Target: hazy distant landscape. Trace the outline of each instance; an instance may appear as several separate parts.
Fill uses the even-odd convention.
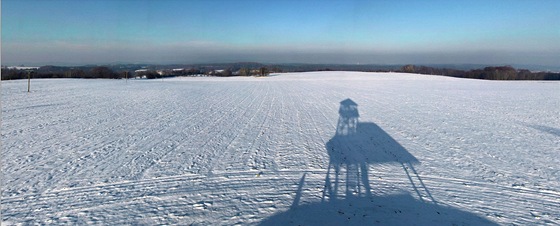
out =
[[[531,71],[527,69],[516,69],[511,66],[489,66],[482,68],[475,68],[481,65],[441,65],[442,67],[419,66],[413,65],[356,65],[334,64],[281,64],[269,65],[253,62],[241,62],[243,63],[180,65],[152,65],[122,64],[102,66],[93,65],[72,67],[54,66],[30,67],[20,66],[2,67],[2,80],[41,78],[98,78],[115,79],[144,78],[151,79],[169,77],[192,76],[216,76],[220,77],[243,76],[266,76],[272,73],[323,71],[348,71],[371,72],[399,72],[447,76],[461,78],[497,80],[560,80],[560,72],[554,72],[549,70],[539,71]],[[458,68],[474,68],[468,70]]]
[[[560,0],[522,1],[494,0],[477,1],[355,0],[303,1],[213,0],[209,1],[103,0],[69,1],[2,0],[1,83],[0,217],[2,225],[427,225],[560,225],[560,44]]]

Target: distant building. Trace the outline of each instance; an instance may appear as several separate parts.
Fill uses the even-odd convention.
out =
[[[18,66],[4,66],[3,68],[9,69],[22,70],[37,70],[40,68],[38,67],[34,67]]]

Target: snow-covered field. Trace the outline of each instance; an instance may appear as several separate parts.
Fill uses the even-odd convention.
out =
[[[2,224],[15,224],[167,224],[228,225],[234,224],[293,225],[400,225],[559,225],[560,219],[560,83],[536,81],[490,81],[458,79],[446,77],[390,73],[312,72],[284,74],[263,78],[178,78],[157,80],[32,80],[31,93],[27,93],[27,80],[1,82],[1,115]]]

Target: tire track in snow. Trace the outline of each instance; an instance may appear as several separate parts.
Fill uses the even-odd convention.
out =
[[[245,126],[236,130],[236,135],[232,136],[232,138],[225,147],[224,153],[211,164],[214,170],[223,171],[221,170],[232,171],[246,170],[248,167],[256,171],[259,167],[255,165],[256,155],[258,151],[255,147],[255,143],[259,141],[260,136],[264,133],[264,122],[267,120],[270,107],[265,107],[264,104],[273,104],[268,98],[269,96],[269,91],[268,87],[262,88],[267,83],[257,83],[259,82],[253,84],[254,89],[253,100],[249,106],[247,106],[245,112],[249,113],[244,121],[237,122],[240,123],[246,123]],[[262,91],[266,91],[263,95]]]
[[[185,212],[185,208],[198,208],[200,203],[233,202],[222,208],[227,209],[239,205],[242,199],[247,199],[247,204],[254,204],[255,194],[260,199],[269,200],[271,204],[276,196],[285,196],[293,193],[297,183],[286,183],[286,181],[296,181],[301,174],[299,171],[281,172],[273,177],[267,177],[255,178],[254,172],[250,171],[229,173],[209,177],[198,175],[185,175],[162,178],[130,181],[50,191],[41,193],[11,197],[2,200],[2,205],[7,207],[3,213],[4,220],[14,217],[31,220],[31,222],[46,222],[48,217],[68,214],[68,213],[89,211],[96,212],[103,212],[105,208],[115,210],[131,204],[138,203],[152,207],[158,206],[168,211]],[[161,202],[150,204],[145,201],[152,200],[164,200],[166,196],[171,197],[175,204],[161,207]],[[150,213],[146,211],[150,208],[143,208],[135,211],[140,211],[139,217]],[[259,194],[254,193],[254,188],[259,188]],[[268,207],[270,214],[276,209]],[[215,190],[207,188],[220,188]],[[113,216],[119,218],[124,216]]]
[[[198,173],[212,173],[213,167],[208,163],[213,161],[223,155],[223,148],[236,133],[235,126],[243,115],[246,114],[251,107],[245,107],[244,103],[247,102],[251,106],[257,98],[251,98],[256,95],[255,90],[252,88],[245,92],[241,92],[237,90],[230,91],[222,96],[237,98],[241,98],[241,102],[234,99],[228,99],[229,103],[236,105],[234,106],[224,105],[214,111],[222,113],[217,119],[210,117],[213,121],[210,123],[207,121],[196,127],[199,130],[194,135],[184,140],[189,141],[179,145],[179,148],[171,155],[160,161],[168,163],[165,167],[171,168],[182,167],[176,164],[177,159],[182,160],[186,159],[182,155],[186,153],[193,157],[187,161],[194,163],[187,167],[191,172]],[[244,109],[244,113],[240,116],[237,111],[225,109]],[[156,171],[156,175],[161,174],[165,175],[170,173],[168,170],[160,172]],[[198,163],[203,165],[204,169],[199,168]],[[199,139],[203,137],[210,137],[210,139]],[[203,151],[210,148],[210,152]],[[244,87],[252,87],[249,84]],[[174,172],[178,174],[183,172]]]
[[[273,171],[277,169],[274,159],[270,159],[267,157],[271,151],[268,144],[270,136],[271,131],[270,130],[271,126],[269,122],[271,119],[270,114],[274,108],[276,92],[271,94],[272,87],[269,86],[269,83],[263,83],[258,84],[262,86],[265,85],[267,86],[260,88],[265,90],[263,101],[258,108],[261,113],[256,113],[260,117],[256,124],[258,126],[256,130],[256,134],[251,144],[249,157],[245,161],[245,165],[250,167],[255,170],[273,170]]]
[[[471,134],[462,127],[486,124],[481,131],[493,127],[517,130],[521,125],[508,126],[511,120],[493,122],[491,118],[480,117],[486,105],[501,104],[496,100],[486,102],[482,100],[470,110],[457,102],[475,100],[476,96],[439,98],[439,91],[419,91],[405,81],[392,84],[381,80],[333,78],[300,80],[287,77],[273,77],[260,81],[250,78],[241,83],[231,82],[219,86],[212,79],[192,84],[143,83],[142,98],[90,98],[81,109],[88,112],[69,114],[65,119],[57,115],[65,114],[61,105],[41,106],[35,109],[22,108],[6,112],[1,119],[13,121],[3,125],[2,140],[10,142],[3,149],[2,169],[3,173],[2,207],[4,220],[34,224],[81,224],[111,222],[126,224],[252,224],[269,215],[289,208],[303,173],[308,172],[302,192],[302,203],[321,199],[328,159],[324,145],[334,134],[339,101],[349,97],[360,104],[361,121],[373,121],[382,127],[421,161],[418,174],[439,203],[484,216],[502,224],[541,225],[559,225],[559,196],[553,167],[523,173],[518,180],[514,172],[526,170],[533,160],[517,165],[517,161],[503,167],[508,155],[525,154],[517,147],[497,154],[501,146],[461,144],[480,137],[485,133]],[[373,193],[380,196],[403,190],[413,195],[415,190],[399,165],[370,165],[370,180]],[[555,161],[542,161],[542,155],[556,150],[542,145],[535,145],[536,152],[534,162],[544,165]],[[32,126],[19,118],[16,123],[10,115],[36,114],[40,108],[48,112],[32,120]],[[258,164],[265,163],[270,171],[258,176],[248,167],[256,162],[249,158],[257,159]],[[499,130],[486,142],[512,145],[517,143],[495,138],[498,134],[515,137]],[[252,141],[247,147],[250,151],[241,157],[232,144]],[[509,105],[490,110],[488,114],[496,114],[519,106]],[[121,124],[128,110],[138,110],[131,121]],[[177,97],[193,100],[191,108],[178,104]],[[222,163],[230,161],[239,168],[224,172]],[[38,135],[35,140],[16,137],[30,131]],[[11,107],[36,106],[40,100],[36,99]],[[516,120],[536,112],[530,109],[518,108],[529,113],[513,115]],[[102,89],[107,96],[119,96],[122,92],[106,92],[118,86]],[[546,134],[532,138],[549,145]],[[540,184],[518,183],[533,177],[543,177],[529,180]],[[14,128],[18,123],[29,129],[20,131]],[[65,131],[64,125],[74,120],[78,120]],[[450,141],[462,133],[465,140]],[[423,89],[438,87],[430,82]],[[262,130],[271,131],[270,136],[262,135]],[[158,93],[159,99],[147,98]],[[523,134],[536,134],[530,129]],[[181,91],[185,87],[194,88],[189,91]],[[431,119],[446,119],[446,123]],[[204,174],[213,171],[213,176]],[[168,96],[178,92],[179,96]],[[109,101],[108,105],[98,102]]]
[[[240,132],[236,129],[239,123],[245,121],[240,119],[237,111],[228,111],[224,110],[233,116],[227,117],[225,123],[223,122],[219,124],[217,122],[215,128],[220,127],[215,131],[219,133],[211,137],[220,137],[219,142],[212,142],[211,140],[207,140],[202,144],[195,146],[204,148],[208,145],[213,145],[209,147],[210,149],[210,153],[206,152],[199,154],[193,162],[201,162],[207,165],[206,166],[205,173],[209,173],[212,174],[215,166],[212,162],[216,161],[227,152],[227,146],[231,143],[231,139],[234,139],[235,135],[234,134]],[[236,106],[237,109],[244,109],[243,111],[244,113],[240,116],[243,116],[250,112],[256,102],[257,98],[253,98],[257,95],[254,88],[251,88],[246,96],[245,95],[244,101],[247,100],[248,106]],[[254,114],[248,117],[249,119],[255,116]],[[232,93],[227,95],[234,95]]]
[[[299,168],[303,169],[310,168],[325,168],[328,161],[328,157],[324,148],[325,142],[323,138],[324,134],[316,134],[325,129],[319,129],[319,125],[323,128],[331,124],[330,120],[318,123],[316,118],[312,116],[313,114],[324,115],[325,110],[319,108],[325,101],[325,97],[328,97],[329,91],[322,83],[316,82],[305,82],[283,81],[280,86],[282,95],[281,99],[283,114],[282,124],[283,128],[286,132],[280,132],[283,142],[279,142],[279,146],[276,152],[276,157],[283,168]],[[333,104],[327,101],[326,106]],[[315,136],[320,135],[320,137]]]
[[[151,208],[161,208],[157,213],[173,212],[178,215],[188,213],[190,218],[207,210],[233,209],[242,212],[247,209],[238,206],[261,204],[254,212],[264,211],[269,214],[281,209],[286,209],[291,205],[290,200],[281,202],[283,196],[292,196],[298,185],[297,181],[304,171],[296,170],[279,171],[256,178],[253,170],[215,174],[210,177],[192,174],[114,183],[50,191],[40,194],[31,194],[2,199],[2,205],[6,207],[3,213],[4,219],[15,217],[28,218],[34,222],[43,222],[53,216],[55,221],[60,217],[85,211],[91,213],[102,212],[113,209],[130,208],[137,212],[137,216],[154,215],[150,212]],[[502,187],[489,183],[481,183],[457,179],[425,176],[424,180],[438,197],[448,196],[450,200],[442,205],[469,210],[480,214],[484,213],[489,218],[502,223],[530,224],[536,221],[545,224],[558,224],[560,217],[554,208],[560,206],[560,193],[549,191],[545,192],[516,187]],[[372,188],[375,195],[382,196],[405,189],[409,186],[403,173],[390,169],[400,167],[396,165],[381,164],[372,166],[371,172],[378,172],[371,178]],[[308,201],[320,199],[320,191],[326,171],[322,170],[309,171],[304,192]],[[503,212],[519,205],[524,206],[528,212]],[[230,219],[237,214],[229,212],[215,217],[223,220]],[[549,213],[531,209],[535,204],[545,206]],[[496,197],[510,197],[510,202],[499,202]],[[131,207],[138,204],[138,210]],[[107,216],[119,218],[123,216]],[[408,192],[413,193],[409,187]],[[342,199],[345,194],[340,194]]]
[[[161,150],[159,151],[149,151],[150,157],[142,158],[150,162],[147,167],[142,167],[139,173],[134,177],[138,179],[143,177],[144,172],[153,166],[159,161],[165,158],[174,151],[179,151],[184,146],[188,147],[187,143],[189,139],[186,133],[182,132],[180,133],[174,132],[170,139],[166,139],[160,143],[156,143],[150,150]],[[214,128],[220,125],[220,126],[227,125],[229,117],[228,116],[229,112],[225,114],[220,114],[218,116],[210,115],[210,119],[211,118],[215,120],[211,123],[205,123],[198,125],[194,125],[187,127],[187,129],[198,128],[198,131],[192,132],[187,133],[192,136],[197,136],[201,134],[208,134]],[[173,146],[166,151],[164,146],[164,148],[158,148],[157,145],[166,141],[172,142]],[[218,114],[217,112],[224,112],[223,108],[232,108],[228,105],[219,105],[218,110],[212,111],[216,114]],[[212,143],[212,139],[217,136],[213,136],[199,147],[204,148],[207,144]],[[198,158],[193,161],[194,162],[203,160]],[[232,101],[228,103],[237,103],[237,101]],[[171,128],[175,128],[178,126],[171,126]],[[238,91],[235,89],[234,93]],[[243,99],[241,102],[245,101]]]
[[[81,171],[86,174],[92,170],[96,170],[99,171],[100,167],[106,167],[111,166],[115,167],[121,164],[113,164],[114,162],[123,160],[130,159],[130,153],[123,152],[127,147],[118,144],[119,140],[110,138],[106,135],[93,133],[88,135],[91,137],[109,138],[102,142],[95,142],[93,146],[89,143],[85,143],[80,146],[72,148],[79,150],[94,150],[90,152],[87,152],[81,157],[72,160],[65,165],[72,168],[65,168],[49,167],[54,169],[48,175],[53,175],[51,179],[44,188],[51,187],[63,178],[67,179],[64,175],[76,178],[80,178]],[[112,128],[109,130],[115,130],[120,125],[122,128],[122,123],[116,123],[115,122],[122,119],[117,118],[112,120],[102,120],[102,124],[96,123],[96,125],[107,128]],[[152,127],[143,126],[141,130],[137,131],[132,131],[133,134],[144,134],[154,132]],[[157,121],[168,121],[173,115],[173,111],[169,114],[157,116]],[[101,112],[109,110],[107,109],[98,109],[95,111],[85,111],[90,114],[95,115],[109,115]],[[25,178],[17,178],[21,181],[26,181],[30,180],[35,176],[32,174],[28,174],[29,177]],[[106,168],[106,171],[110,173],[120,173],[113,168]],[[93,168],[88,167],[87,163],[95,161]],[[111,134],[112,131],[100,131],[107,134]],[[216,105],[223,105],[221,104],[227,100],[223,100],[222,102],[216,103]],[[76,165],[83,166],[79,168],[72,167]],[[108,126],[112,124],[116,124],[117,127]],[[196,113],[203,114],[206,112],[202,111]],[[194,115],[190,118],[193,119],[198,115]],[[52,157],[52,153],[51,155],[44,155],[47,157]],[[141,145],[140,148],[142,148],[148,145]],[[33,187],[37,188],[37,184]],[[131,141],[134,143],[137,141]],[[92,156],[97,158],[91,158]]]
[[[103,153],[104,159],[99,160],[94,163],[91,170],[94,170],[104,172],[109,175],[116,174],[120,177],[128,178],[134,173],[125,173],[120,170],[125,166],[130,165],[130,163],[138,159],[142,155],[146,156],[147,153],[157,145],[164,141],[158,141],[157,137],[173,129],[168,126],[161,126],[162,125],[170,125],[168,124],[175,116],[176,118],[175,112],[171,111],[168,113],[163,115],[153,116],[147,116],[152,120],[145,126],[140,126],[140,130],[132,131],[133,136],[138,134],[141,138],[140,143],[132,137],[133,141],[129,143],[127,147],[111,150],[113,146],[109,146],[108,150]],[[115,162],[120,162],[120,164],[112,164]],[[154,131],[154,129],[159,127],[160,128]],[[143,169],[140,165],[139,169]],[[132,153],[135,150],[140,150]],[[160,126],[155,125],[160,124]]]

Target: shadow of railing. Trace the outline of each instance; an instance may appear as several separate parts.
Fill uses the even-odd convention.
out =
[[[325,146],[329,155],[329,165],[320,202],[300,205],[305,178],[305,173],[302,177],[293,203],[288,211],[277,214],[261,222],[262,225],[443,225],[491,225],[496,224],[474,214],[441,205],[434,198],[422,179],[417,173],[414,167],[419,161],[381,128],[372,122],[359,122],[358,105],[350,99],[340,101],[339,116],[336,133]],[[370,177],[370,168],[381,163],[397,163],[402,167],[418,198],[416,199],[408,193],[387,196],[377,195],[372,192]]]
[[[530,127],[534,129],[538,130],[542,132],[548,133],[556,136],[560,136],[560,129],[548,126],[538,125],[528,125],[528,127]]]

